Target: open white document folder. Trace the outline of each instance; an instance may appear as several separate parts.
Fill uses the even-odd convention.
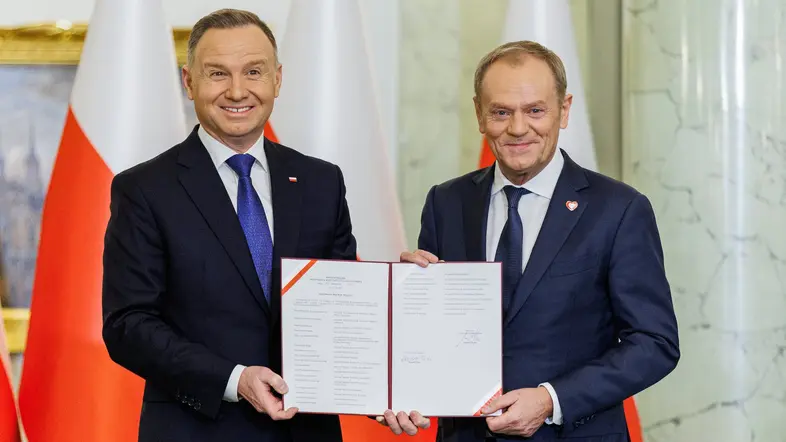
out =
[[[431,264],[426,269],[409,263],[292,259],[284,258],[282,262],[282,375],[290,390],[284,397],[285,408],[296,407],[303,413],[381,415],[386,410],[410,412],[416,410],[428,417],[458,417],[481,416],[481,408],[502,393],[502,341],[501,264],[484,262]]]

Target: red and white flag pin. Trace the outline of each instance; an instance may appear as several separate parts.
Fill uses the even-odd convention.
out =
[[[566,201],[566,206],[570,211],[574,211],[578,206],[578,202],[576,201]]]
[[[290,177],[288,178],[290,182],[296,183],[297,181],[297,177]]]

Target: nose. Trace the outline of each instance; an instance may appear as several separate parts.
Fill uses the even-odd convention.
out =
[[[244,80],[242,76],[233,76],[231,83],[225,94],[228,99],[234,101],[241,101],[248,96],[248,91],[244,84]]]
[[[524,136],[528,132],[530,127],[527,121],[525,116],[520,112],[514,112],[510,119],[510,123],[507,129],[508,134],[514,137],[519,137]]]

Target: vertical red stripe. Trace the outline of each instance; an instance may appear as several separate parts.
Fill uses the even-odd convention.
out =
[[[109,191],[113,174],[86,137],[69,107],[63,134],[43,212],[41,234],[31,308],[31,314],[19,402],[23,426],[30,442],[131,442],[136,441],[143,385],[142,380],[111,361],[105,348],[101,334],[102,317],[101,298],[103,237],[109,217]]]
[[[0,360],[0,442],[18,442],[20,439],[20,435],[16,410],[16,405],[10,381],[10,377],[7,373],[3,363]],[[2,322],[2,318],[0,318],[0,327],[3,327]],[[0,339],[5,338],[0,333]]]

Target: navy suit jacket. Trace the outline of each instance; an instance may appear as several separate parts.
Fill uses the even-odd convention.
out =
[[[256,412],[248,402],[229,403],[222,400],[227,381],[236,364],[265,366],[280,374],[281,359],[280,308],[280,257],[356,259],[356,242],[352,233],[342,173],[337,166],[302,154],[266,139],[264,144],[271,178],[274,230],[273,294],[269,305],[263,293],[239,220],[217,171],[195,128],[186,140],[153,159],[116,175],[111,185],[111,214],[105,238],[103,292],[103,337],[111,359],[146,380],[140,423],[139,441],[221,442],[239,440],[263,442],[342,441],[338,416],[297,415],[291,422],[274,422],[265,414]]]
[[[569,437],[571,441],[623,441],[628,439],[622,401],[656,383],[674,369],[679,358],[677,325],[664,268],[661,244],[652,208],[647,198],[629,186],[580,167],[560,150],[566,160],[530,258],[503,320],[503,388],[505,392],[550,382],[556,391],[563,414],[563,426],[545,425],[529,440],[543,441]],[[418,247],[448,261],[486,261],[486,223],[494,171],[492,166],[435,186],[429,191],[423,211]],[[487,429],[484,419],[441,419],[440,434],[445,442],[481,442]],[[573,200],[579,205],[572,211],[565,205]],[[518,440],[500,435],[498,440]]]

